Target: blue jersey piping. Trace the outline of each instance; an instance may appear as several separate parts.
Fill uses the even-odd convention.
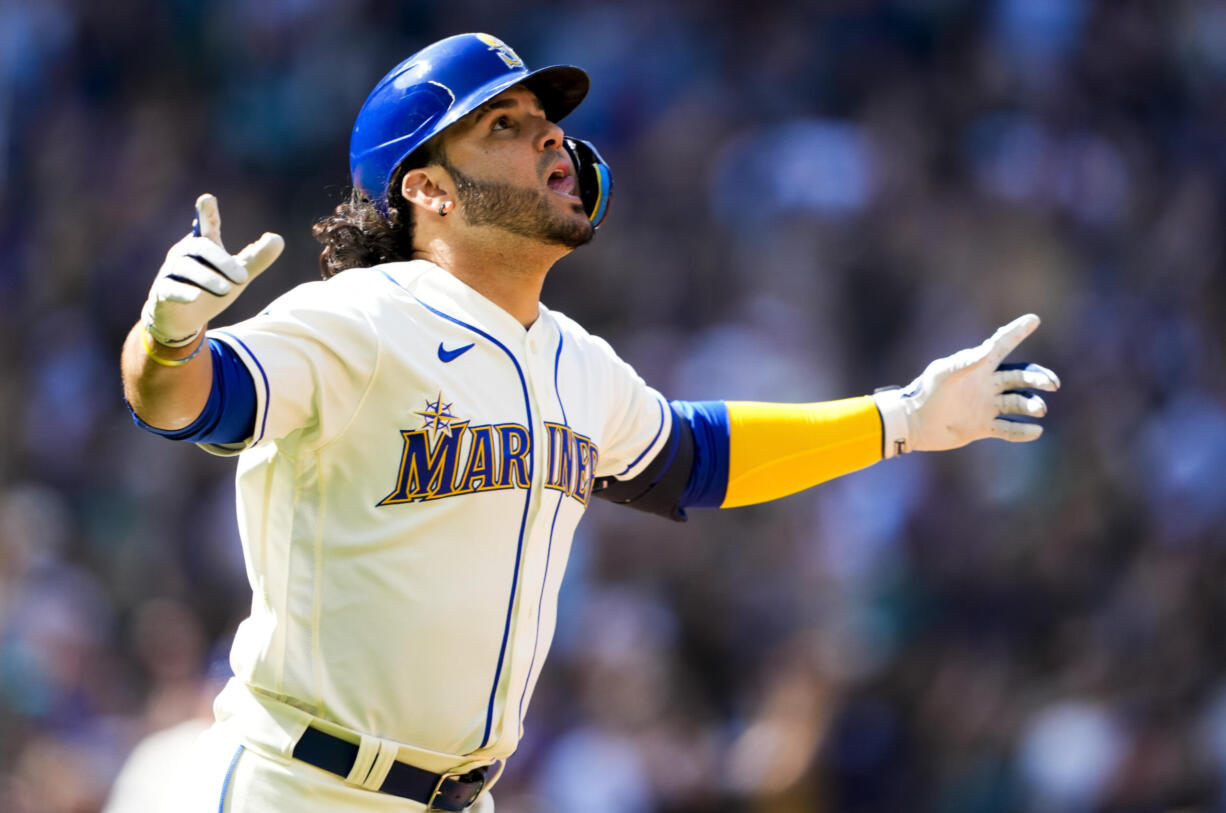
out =
[[[662,431],[664,423],[664,414],[663,403],[657,398],[657,404],[660,411],[660,423],[654,436],[641,453],[621,472],[615,477],[620,478],[636,466],[642,459],[654,446]]]
[[[518,720],[523,721],[523,706],[527,690],[531,680],[539,644],[539,638],[541,617],[540,608],[543,600],[543,596],[547,583],[552,554],[552,545],[557,518],[566,493],[560,491],[551,524],[547,550],[545,568],[537,605],[538,609],[532,657],[519,704]],[[555,374],[554,378],[555,392],[562,415],[564,425],[569,426],[565,408],[561,398],[558,380],[561,353],[563,346],[564,338],[559,328],[559,339],[558,346],[555,356]]]
[[[522,555],[527,516],[532,492],[529,488],[525,501],[517,545],[515,564],[502,640],[488,706],[485,726],[480,749],[488,744],[491,731],[496,696],[506,653]],[[514,354],[504,345],[491,335],[474,326],[433,307],[414,295],[414,299],[427,310],[488,340],[504,352],[514,365],[521,383],[527,415],[527,426],[530,446],[535,450],[531,406],[524,374]],[[534,479],[535,451],[529,459],[529,481]],[[384,275],[399,287],[403,287],[384,270]]]
[[[233,774],[238,761],[246,746],[240,745],[234,755],[229,765],[223,780],[223,785],[218,806],[218,813],[224,813],[226,799]]]

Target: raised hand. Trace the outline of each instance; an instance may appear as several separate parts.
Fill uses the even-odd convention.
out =
[[[233,256],[228,253],[221,242],[220,217],[216,197],[205,193],[196,201],[196,220],[194,232],[173,245],[155,279],[142,312],[142,323],[148,334],[160,344],[171,347],[181,347],[193,342],[207,323],[227,308],[256,276],[272,264],[283,250],[284,242],[280,234],[266,233]]]

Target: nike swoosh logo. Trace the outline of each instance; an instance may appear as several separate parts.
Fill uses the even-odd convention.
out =
[[[471,344],[452,350],[448,350],[444,348],[443,343],[440,343],[437,353],[440,360],[445,363],[451,362],[472,348],[475,344]]]

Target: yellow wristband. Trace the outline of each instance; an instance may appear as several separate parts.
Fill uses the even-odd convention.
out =
[[[149,339],[149,335],[146,327],[142,324],[141,331],[141,338],[144,349],[148,357],[158,364],[167,367],[176,367],[181,366],[189,362],[196,357],[206,342],[202,335],[195,349],[192,353],[187,356],[180,359],[168,359],[157,355],[154,351]]]

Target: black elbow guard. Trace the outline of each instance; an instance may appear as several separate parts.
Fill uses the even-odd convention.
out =
[[[688,518],[680,502],[686,491],[694,465],[695,443],[690,423],[674,410],[670,437],[661,450],[642,472],[632,479],[622,481],[611,477],[599,478],[594,483],[593,494],[599,498],[681,522]]]

